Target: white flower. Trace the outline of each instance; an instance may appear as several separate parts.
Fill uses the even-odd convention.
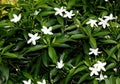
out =
[[[30,38],[27,42],[28,44],[31,43],[34,45],[36,45],[36,40],[37,40],[41,37],[37,35],[39,34],[38,33],[34,34],[34,35],[30,33],[28,33],[28,35]]]
[[[110,26],[107,22],[109,21],[105,19],[104,21],[102,18],[97,18],[101,21],[97,24],[99,25],[103,25],[102,26],[105,30],[106,26]]]
[[[31,79],[30,79],[27,81],[23,80],[22,82],[25,84],[31,84]]]
[[[108,2],[108,0],[105,0],[105,2]]]
[[[117,19],[117,17],[113,17],[113,16],[112,12],[109,16],[105,16],[103,17],[107,20],[110,20]]]
[[[46,82],[44,78],[42,82],[39,82],[38,80],[37,84],[46,84]]]
[[[102,71],[100,70],[106,71],[105,67],[104,67],[106,64],[106,62],[103,63],[99,61],[98,60],[96,64],[94,64],[94,67],[98,69],[98,71]]]
[[[45,34],[47,34],[51,35],[54,34],[50,31],[52,31],[52,27],[49,27],[47,30],[47,27],[43,26],[44,27],[40,30]]]
[[[94,49],[92,48],[88,49],[90,50],[89,55],[94,54],[96,56],[100,53],[102,53],[98,51],[98,48]]]
[[[66,11],[65,10],[65,14],[64,17],[68,17],[70,20],[72,17],[72,16],[76,15],[72,13],[74,12],[71,10],[70,12]]]
[[[103,79],[107,78],[107,75],[102,76],[104,75],[101,73],[99,78],[97,78],[95,79],[100,81],[105,80]]]
[[[9,21],[17,23],[21,18],[21,14],[18,15],[18,16],[15,14],[13,14],[13,16],[14,18]]]
[[[95,75],[99,75],[98,70],[96,67],[89,67],[89,70],[91,70],[90,76],[93,76],[95,73]]]
[[[37,10],[35,10],[34,15],[38,15],[40,13],[41,9]]]
[[[55,15],[58,15],[63,16],[63,12],[67,10],[62,6],[61,8],[54,8],[55,12],[56,11]]]
[[[97,22],[96,24],[97,20],[90,19],[86,24],[90,24],[91,27],[94,27],[94,24],[97,28],[98,27]]]
[[[60,62],[57,62],[57,64],[56,68],[61,69],[64,65],[63,60],[60,60]]]

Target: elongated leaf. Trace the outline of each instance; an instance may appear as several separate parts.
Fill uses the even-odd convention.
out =
[[[120,82],[120,78],[118,77],[117,76],[116,83],[117,84],[119,84]]]
[[[47,45],[37,45],[35,46],[33,46],[26,49],[28,50],[24,52],[26,53],[36,51],[47,47]]]
[[[118,43],[114,40],[110,40],[108,39],[106,40],[102,40],[100,41],[106,44],[114,44]]]
[[[32,76],[28,73],[27,72],[23,72],[23,74],[26,78],[31,79],[32,79]]]
[[[18,54],[6,52],[7,53],[2,54],[5,56],[3,57],[10,58],[19,58]]]
[[[116,64],[114,63],[110,63],[106,68],[106,70],[113,69],[114,68]]]
[[[72,75],[73,76],[75,69],[76,68],[72,68],[69,72],[69,73],[66,78],[65,83],[66,84],[68,84],[71,79]]]
[[[5,47],[4,47],[1,53],[2,54],[10,49],[13,45],[9,45]]]
[[[96,36],[100,36],[98,37],[107,35],[111,32],[106,31],[101,31],[103,32],[98,32],[91,35]]]
[[[69,38],[76,39],[84,38],[87,37],[83,34],[76,34],[74,35],[73,35]]]
[[[90,43],[92,47],[93,48],[97,48],[97,46],[95,38],[94,39],[91,35],[90,38]]]
[[[84,74],[81,78],[80,76],[80,79],[77,84],[81,84],[80,83],[82,84],[83,81],[86,80],[89,75],[89,73]]]
[[[57,64],[58,59],[55,49],[52,47],[48,47],[48,52],[49,56],[55,64],[56,62]]]
[[[75,74],[88,68],[85,66],[81,66],[77,68],[74,73]]]

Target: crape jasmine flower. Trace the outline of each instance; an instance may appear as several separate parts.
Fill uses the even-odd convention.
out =
[[[25,84],[31,84],[31,79],[27,80],[29,81],[23,80],[22,82]]]
[[[93,76],[95,73],[95,75],[99,75],[98,70],[96,67],[89,67],[89,70],[91,70],[90,76]]]
[[[57,62],[57,64],[56,68],[61,69],[64,65],[63,60],[60,60],[60,62]]]
[[[92,48],[88,49],[90,50],[89,55],[94,54],[96,56],[100,53],[102,53],[98,51],[98,48],[94,49]]]
[[[58,15],[63,16],[63,12],[67,11],[66,10],[63,6],[60,8],[54,8],[55,12],[56,10],[55,15]]]
[[[103,25],[102,26],[104,29],[109,26],[111,25],[108,24],[108,20],[107,19],[103,20],[102,18],[97,18],[101,21],[97,24],[99,25]]]
[[[104,16],[105,19],[109,21],[110,20],[117,19],[117,16],[115,17],[114,18],[112,13],[108,16]]]
[[[13,14],[13,19],[9,20],[12,22],[17,23],[19,20],[20,22],[21,16],[21,14],[18,15],[18,16],[15,14]]]
[[[104,70],[102,71],[106,71],[106,70],[104,66],[106,65],[106,62],[103,63],[99,61],[98,60],[96,64],[94,64],[94,68],[95,66],[98,70],[99,71]]]
[[[42,82],[38,81],[37,84],[46,84],[46,80],[44,78]]]
[[[69,13],[69,11],[65,11],[65,16],[64,14],[65,19],[67,16],[69,19],[73,18],[71,17],[75,15],[75,13],[74,15],[72,9]]]
[[[36,40],[37,40],[41,37],[37,35],[39,34],[38,33],[34,34],[34,35],[30,33],[28,33],[28,35],[30,38],[27,42],[28,44],[31,43],[34,45],[36,45]]]
[[[98,27],[97,22],[96,24],[97,20],[90,19],[86,24],[90,24],[91,27],[95,27],[94,26]]]
[[[52,31],[52,27],[47,28],[46,26],[42,26],[44,27],[40,30],[45,34],[51,35],[54,34],[50,31]]]
[[[99,78],[96,78],[96,80],[102,81],[103,80],[108,77],[106,76],[108,75],[104,75],[101,73]]]

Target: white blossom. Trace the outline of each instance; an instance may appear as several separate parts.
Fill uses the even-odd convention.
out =
[[[99,61],[98,60],[96,64],[94,64],[94,67],[98,69],[98,71],[102,71],[100,70],[106,71],[105,67],[106,63],[106,62],[103,63]]]
[[[52,27],[47,28],[46,26],[42,26],[44,27],[40,30],[45,34],[53,35],[51,34],[54,34],[50,31],[52,31]]]
[[[103,80],[108,77],[106,76],[108,75],[104,75],[101,73],[99,78],[96,78],[96,80],[102,81]]]
[[[96,24],[97,20],[90,19],[86,24],[90,24],[91,27],[94,27],[94,24],[97,28],[98,27],[97,22]]]
[[[98,48],[94,49],[92,48],[88,49],[90,50],[89,55],[94,54],[96,56],[100,53],[102,53],[98,51]]]
[[[108,0],[105,0],[105,2],[108,2]]]
[[[56,10],[55,15],[58,15],[63,16],[63,12],[67,11],[66,10],[63,6],[60,8],[54,8],[55,12]]]
[[[89,67],[89,70],[91,70],[90,76],[93,76],[95,73],[95,75],[99,75],[98,70],[96,67]]]
[[[111,25],[108,24],[108,20],[105,19],[104,21],[102,18],[97,18],[101,21],[97,24],[99,25],[103,25],[102,26],[104,29],[109,26]]]
[[[13,14],[13,19],[9,20],[12,22],[17,23],[19,20],[20,22],[21,16],[21,14],[18,15],[18,16],[15,14]]]
[[[56,68],[61,69],[64,65],[63,60],[60,60],[60,62],[57,62],[57,64]]]
[[[37,84],[46,84],[46,80],[44,78],[42,82],[38,81]]]
[[[112,12],[109,16],[104,16],[105,19],[109,21],[110,20],[117,19],[117,17],[113,17],[113,16]]]
[[[38,15],[40,13],[41,9],[37,10],[35,10],[34,15]]]
[[[34,45],[36,45],[36,40],[37,40],[41,37],[37,35],[39,34],[38,33],[34,34],[34,35],[30,33],[28,33],[28,35],[30,38],[27,42],[28,44],[31,43]]]
[[[71,17],[75,15],[75,13],[74,15],[72,9],[70,12],[66,11],[65,12],[64,18],[65,16],[65,18],[68,17],[69,19],[73,18]]]
[[[23,80],[22,82],[25,84],[31,84],[31,79],[27,80],[29,81]]]

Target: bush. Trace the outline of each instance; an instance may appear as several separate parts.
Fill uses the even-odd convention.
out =
[[[120,10],[119,12],[120,5],[119,1],[105,0],[46,0],[19,0],[14,4],[1,4],[0,7],[0,49],[0,84],[119,84],[120,80],[120,31]]]

